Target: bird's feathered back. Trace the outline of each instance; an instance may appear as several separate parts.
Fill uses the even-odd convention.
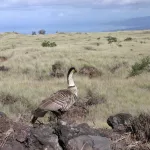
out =
[[[51,108],[51,107],[53,103],[56,104],[60,105],[61,106],[59,106],[61,110],[62,107],[66,108],[64,107],[70,103],[74,103],[73,102],[72,100],[76,97],[70,90],[66,89],[62,90],[60,90],[55,93],[48,98],[43,101],[42,102],[39,106],[39,108],[47,110],[51,109],[51,110],[56,108]],[[61,105],[62,103],[64,105]]]
[[[47,111],[59,111],[57,110],[65,111],[69,109],[75,102],[77,99],[76,95],[72,93],[69,89],[63,89],[65,90],[60,90],[53,94],[48,98],[42,101],[40,105],[38,106],[38,110],[41,110],[44,114]],[[32,113],[36,116],[38,116],[38,115],[40,111],[35,111]]]

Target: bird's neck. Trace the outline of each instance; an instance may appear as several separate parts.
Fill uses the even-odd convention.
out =
[[[67,81],[68,79],[68,86],[71,86],[69,87],[74,86],[75,86],[75,84],[73,78],[73,73],[72,71],[69,75]]]
[[[77,96],[77,88],[74,82],[73,78],[73,74],[72,71],[69,75],[67,81],[68,79],[68,88],[71,92]]]

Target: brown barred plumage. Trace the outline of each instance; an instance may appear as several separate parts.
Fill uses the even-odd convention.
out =
[[[57,113],[58,111],[63,112],[67,111],[76,101],[77,99],[77,87],[74,85],[69,86],[69,84],[68,87],[68,89],[60,90],[53,94],[48,98],[42,101],[40,105],[38,107],[33,113],[33,117],[31,121],[32,124],[34,124],[38,117],[44,117],[45,114],[49,111],[55,112]],[[68,74],[67,78],[68,84],[71,82],[71,84],[74,83],[73,79],[72,79],[72,74],[70,80],[69,78],[68,80],[69,76],[69,73],[70,75],[73,70],[73,74],[75,72],[75,68],[71,68],[68,72]],[[71,80],[70,82],[68,81]]]

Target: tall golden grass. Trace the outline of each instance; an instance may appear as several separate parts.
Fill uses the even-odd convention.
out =
[[[134,115],[143,112],[150,112],[150,73],[146,72],[134,77],[126,78],[129,74],[132,65],[139,60],[146,56],[150,56],[150,33],[145,31],[131,31],[129,32],[95,33],[83,33],[79,34],[75,33],[70,33],[58,34],[60,33],[45,35],[26,35],[11,33],[6,33],[0,34],[1,41],[0,48],[0,56],[10,57],[13,52],[13,55],[6,61],[1,61],[0,64],[10,68],[9,72],[0,72],[0,95],[3,93],[12,95],[14,98],[23,97],[13,104],[6,105],[0,104],[0,111],[4,112],[11,117],[15,117],[19,114],[25,115],[30,113],[40,102],[42,100],[57,90],[67,87],[66,77],[57,79],[50,77],[51,67],[56,61],[61,61],[67,70],[70,66],[75,66],[78,70],[85,65],[90,65],[95,67],[103,73],[102,76],[90,79],[90,78],[84,76],[76,75],[74,77],[76,84],[79,90],[79,97],[84,98],[86,95],[89,89],[98,95],[105,95],[107,102],[99,105],[90,107],[90,112],[86,119],[89,124],[94,122],[96,126],[106,126],[106,120],[109,115],[121,112],[128,112]],[[56,42],[57,46],[55,47],[42,47],[41,44],[44,40]],[[106,36],[112,36],[117,38],[117,42],[110,43],[109,45]],[[130,41],[123,41],[129,37],[133,39]],[[27,119],[29,122],[30,118]]]

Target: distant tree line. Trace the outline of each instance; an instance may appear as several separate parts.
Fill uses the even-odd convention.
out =
[[[42,34],[42,35],[46,34],[46,31],[43,29],[42,29],[38,31],[38,34]],[[36,35],[36,31],[32,31],[32,35]]]

